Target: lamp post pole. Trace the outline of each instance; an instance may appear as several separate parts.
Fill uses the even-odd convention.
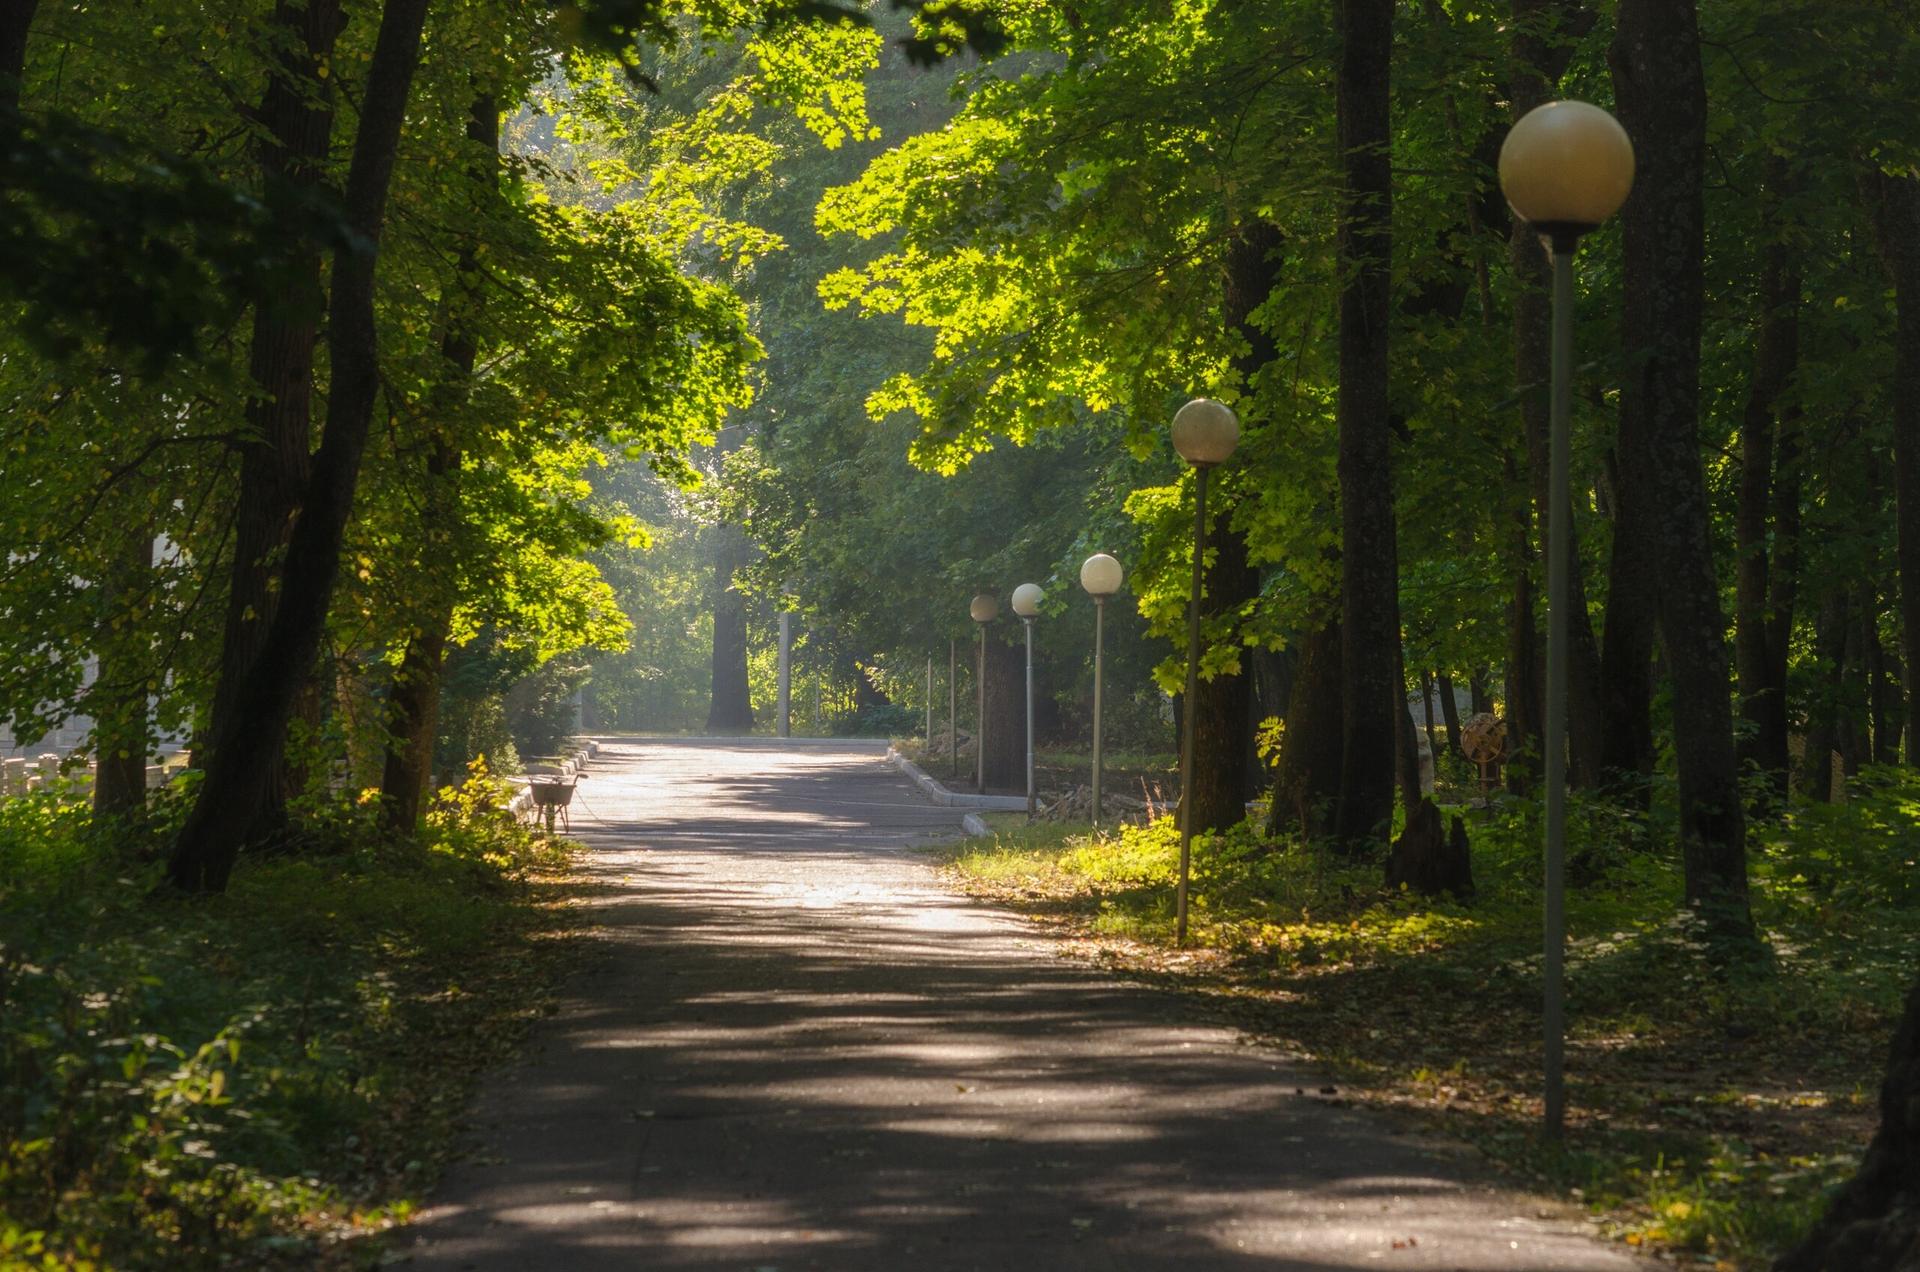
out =
[[[924,736],[927,747],[931,748],[933,721],[933,709],[934,664],[932,656],[928,656],[926,663],[925,727]]]
[[[1570,427],[1574,237],[1554,235],[1549,460],[1549,521],[1547,538],[1549,609],[1547,665],[1548,687],[1544,737],[1546,782],[1543,986],[1544,1121],[1548,1136],[1559,1138],[1564,1126],[1564,886],[1570,560]]]
[[[1028,818],[1032,819],[1037,811],[1037,793],[1035,777],[1033,634],[1034,621],[1039,614],[1044,592],[1037,584],[1027,583],[1017,586],[1012,595],[1012,607],[1023,623],[1025,631],[1025,707],[1026,742],[1025,770]]]
[[[1186,679],[1182,705],[1181,796],[1179,811],[1179,867],[1176,900],[1176,943],[1183,946],[1187,938],[1191,847],[1193,828],[1194,755],[1196,730],[1196,702],[1200,651],[1200,615],[1206,522],[1206,499],[1210,464],[1196,464],[1196,513],[1189,606]]]
[[[1552,102],[1534,109],[1516,123],[1503,144],[1499,160],[1500,183],[1516,215],[1542,235],[1552,257],[1552,305],[1547,552],[1549,608],[1545,734],[1545,814],[1543,932],[1543,1129],[1547,1139],[1558,1140],[1563,1135],[1565,1115],[1564,1050],[1564,913],[1566,753],[1571,572],[1570,430],[1574,284],[1573,256],[1581,236],[1597,227],[1625,201],[1633,180],[1634,160],[1631,141],[1610,114],[1581,102]]]
[[[976,713],[976,793],[985,794],[984,776],[986,735],[985,722],[985,673],[986,625],[983,621],[978,628],[978,638],[976,681],[977,696]]]
[[[1035,778],[1034,719],[1033,616],[1022,616],[1025,641],[1025,717],[1026,739],[1025,767],[1027,812],[1030,821],[1037,811],[1037,800]]]
[[[986,627],[998,616],[998,602],[992,594],[983,593],[975,596],[969,604],[969,613],[979,630],[977,666],[976,793],[985,794],[986,712]]]
[[[1094,598],[1096,609],[1094,677],[1091,810],[1091,822],[1096,826],[1100,823],[1102,808],[1102,748],[1103,740],[1102,719],[1103,697],[1103,628],[1105,597],[1097,594]]]
[[[1102,817],[1103,753],[1103,638],[1104,608],[1107,597],[1117,591],[1123,578],[1123,570],[1116,558],[1104,553],[1096,553],[1082,564],[1080,577],[1082,586],[1093,599],[1096,609],[1095,636],[1091,821],[1097,827]]]
[[[957,780],[959,776],[959,767],[957,743],[957,640],[950,637],[949,686],[949,736],[952,777]]]
[[[1196,472],[1196,509],[1189,611],[1186,679],[1182,718],[1179,874],[1176,893],[1176,943],[1184,946],[1188,927],[1190,869],[1195,800],[1194,794],[1198,669],[1200,653],[1200,608],[1202,595],[1207,514],[1206,505],[1210,470],[1231,456],[1239,440],[1239,423],[1233,412],[1220,402],[1202,398],[1190,401],[1177,412],[1172,423],[1173,446]]]

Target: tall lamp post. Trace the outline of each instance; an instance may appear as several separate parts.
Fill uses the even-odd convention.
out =
[[[1025,631],[1025,701],[1026,749],[1025,766],[1028,819],[1033,818],[1037,810],[1037,798],[1035,778],[1033,642],[1033,626],[1045,594],[1037,584],[1027,583],[1018,586],[1013,592],[1011,600],[1014,611],[1021,618]]]
[[[1228,407],[1212,399],[1198,398],[1179,409],[1172,423],[1172,441],[1178,453],[1196,472],[1196,510],[1188,630],[1187,667],[1182,716],[1180,834],[1179,872],[1176,899],[1176,942],[1184,946],[1187,934],[1193,807],[1197,681],[1200,650],[1200,612],[1207,519],[1206,500],[1210,470],[1231,456],[1240,437],[1237,417]]]
[[[976,793],[985,794],[984,774],[986,742],[985,685],[986,627],[998,616],[998,601],[992,594],[981,593],[975,596],[970,603],[969,612],[979,631],[977,668],[976,763]]]
[[[1502,188],[1515,215],[1540,234],[1553,261],[1552,351],[1547,552],[1549,605],[1547,704],[1544,740],[1546,801],[1543,990],[1544,1132],[1558,1139],[1565,1123],[1563,1003],[1565,812],[1571,508],[1569,450],[1573,321],[1573,258],[1579,239],[1617,211],[1631,190],[1635,158],[1629,137],[1611,114],[1584,102],[1558,101],[1535,108],[1514,125],[1503,144],[1497,165]]]
[[[959,767],[957,745],[957,640],[950,637],[949,684],[949,741],[952,778],[957,780],[959,776]]]
[[[1124,576],[1120,563],[1108,554],[1098,553],[1083,562],[1080,575],[1082,585],[1094,601],[1096,609],[1093,717],[1091,817],[1093,824],[1098,825],[1102,814],[1101,802],[1103,769],[1102,756],[1103,739],[1102,718],[1103,696],[1103,632],[1104,606],[1108,597],[1118,591]]]

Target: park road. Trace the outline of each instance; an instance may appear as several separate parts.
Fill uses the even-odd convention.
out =
[[[1643,1266],[1537,1200],[1492,1185],[1468,1157],[1423,1147],[1378,1119],[1314,1097],[1320,1079],[1302,1064],[1201,1021],[1180,1000],[1057,957],[1052,941],[1015,916],[958,898],[940,886],[924,848],[957,834],[957,812],[930,806],[871,743],[607,739],[579,793],[572,830],[588,845],[595,946],[555,1016],[538,1026],[524,1061],[491,1080],[475,1108],[475,1153],[450,1173],[410,1231],[413,1268],[486,1272],[726,1268],[752,1272],[1041,1272],[1282,1269],[1626,1270]]]

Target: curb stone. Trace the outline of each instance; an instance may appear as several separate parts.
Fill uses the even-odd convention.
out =
[[[949,790],[890,745],[887,752],[887,759],[918,785],[935,804],[949,807],[1005,811],[1027,811],[1027,802],[1024,796],[999,796],[956,793]]]

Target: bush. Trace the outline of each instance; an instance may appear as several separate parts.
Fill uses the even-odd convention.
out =
[[[421,845],[358,837],[333,856],[245,856],[226,895],[187,902],[156,891],[160,869],[93,835],[83,803],[42,796],[0,801],[0,1267],[192,1268],[313,1267],[332,1238],[378,1232],[428,1181],[473,1074],[515,1036],[509,1026],[544,982],[526,939],[552,919],[535,905],[529,877],[561,860],[552,844],[519,828],[501,809],[501,789],[483,771],[436,801]],[[360,811],[347,808],[335,820],[352,828]]]
[[[891,703],[865,706],[856,711],[834,715],[829,722],[829,731],[834,736],[863,737],[887,737],[915,734],[925,722],[921,713],[909,707]]]

